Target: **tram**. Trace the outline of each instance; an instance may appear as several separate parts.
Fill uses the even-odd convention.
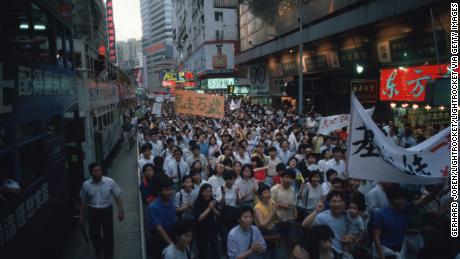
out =
[[[15,183],[21,188],[14,194],[5,193],[4,189],[0,190],[0,258],[57,258],[72,224],[73,206],[83,179],[81,142],[82,138],[82,128],[79,113],[73,55],[73,42],[70,24],[60,18],[44,1],[26,0],[4,0],[0,12],[0,179]]]

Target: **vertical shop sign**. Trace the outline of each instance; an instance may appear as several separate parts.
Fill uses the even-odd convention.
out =
[[[109,43],[108,41],[109,47],[109,55],[110,61],[115,62],[117,62],[116,51],[116,45],[115,32],[115,28],[113,16],[113,5],[112,0],[107,0],[106,2],[107,16],[107,28]]]

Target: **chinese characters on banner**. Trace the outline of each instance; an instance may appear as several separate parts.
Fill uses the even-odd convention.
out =
[[[49,193],[48,183],[44,182],[37,190],[21,203],[14,209],[4,215],[0,215],[0,248],[4,247],[8,241],[14,238],[14,237],[43,206],[48,202],[50,198]]]
[[[110,61],[115,62],[117,62],[116,52],[116,48],[115,44],[116,44],[115,34],[115,30],[113,14],[113,5],[112,0],[107,0],[106,2],[107,16],[107,28],[109,43],[109,53]]]
[[[380,76],[380,86],[379,99],[382,101],[405,101],[424,102],[426,93],[426,84],[427,82],[448,74],[448,68],[446,64],[437,65],[413,67],[394,69],[382,69]],[[438,73],[440,69],[441,73]]]
[[[450,171],[450,126],[423,142],[413,147],[406,149],[396,146],[389,138],[388,140],[359,102],[356,97],[352,94],[352,102],[351,118],[349,140],[350,146],[347,156],[347,170],[349,177],[368,180],[408,184],[432,184],[446,181]]]
[[[193,92],[189,91],[175,90],[175,107],[177,113],[192,115],[209,117],[216,118],[224,118],[224,96],[219,96],[204,94],[200,94]]]
[[[348,127],[350,122],[350,114],[341,114],[339,115],[335,115],[326,117],[322,117],[319,123],[318,130],[317,134],[327,135],[331,132],[344,127]],[[371,109],[366,110],[372,117],[373,111],[374,113],[374,108]]]

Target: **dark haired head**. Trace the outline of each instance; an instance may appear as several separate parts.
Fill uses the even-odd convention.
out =
[[[304,152],[304,148],[305,150],[308,146],[305,144],[300,144],[298,148],[297,152],[300,154]]]
[[[285,171],[283,170],[286,169],[286,165],[283,163],[278,163],[276,166],[276,170],[277,172],[281,171]]]
[[[254,156],[251,158],[251,162],[256,162],[256,168],[258,168],[263,167],[263,163],[260,157],[258,156]]]
[[[253,177],[254,173],[253,168],[252,170],[252,165],[248,164],[244,164],[242,167],[241,172],[244,173],[245,169],[249,169],[251,173],[250,177]]]
[[[312,170],[314,171],[309,171],[308,176],[308,180],[311,184],[312,181],[312,178],[316,176],[320,177],[320,172],[317,170]]]
[[[267,185],[261,182],[260,182],[258,186],[257,195],[260,196],[261,196],[263,192],[268,190],[269,191],[270,191],[270,187]]]
[[[171,188],[173,184],[172,180],[168,177],[163,175],[157,178],[158,188],[160,191],[164,189],[165,188]]]
[[[185,219],[177,222],[173,225],[172,232],[173,233],[172,240],[175,244],[178,240],[178,236],[179,237],[184,234],[191,232],[193,232],[194,222],[193,220],[189,219]]]
[[[158,167],[163,167],[164,163],[164,158],[160,156],[156,156],[153,160],[155,166]]]
[[[198,150],[200,149],[198,145],[193,145],[195,146],[191,146],[190,149],[191,151]]]
[[[338,175],[337,171],[334,170],[334,169],[330,169],[326,171],[326,177],[327,181],[331,181],[330,180],[331,175],[336,174]]]
[[[245,213],[249,211],[254,217],[254,211],[252,207],[248,205],[245,205],[241,206],[238,212],[238,219],[241,219],[241,216]]]
[[[336,197],[340,197],[342,201],[346,200],[344,198],[344,194],[342,192],[331,190],[333,191],[331,191],[327,194],[326,201],[329,203],[332,198]]]
[[[200,187],[197,200],[201,199],[203,197],[201,197],[203,193],[206,189],[211,188],[212,191],[212,186],[208,183],[203,183]]]
[[[231,179],[235,179],[236,177],[236,173],[234,171],[230,170],[225,170],[223,174],[223,177],[224,181],[231,180]]]
[[[166,141],[167,144],[172,143],[174,143],[174,139],[172,138],[167,138]]]
[[[150,143],[146,143],[142,145],[140,149],[140,152],[143,153],[147,151],[147,150],[151,150],[152,149],[152,145]]]
[[[358,195],[353,195],[348,203],[348,204],[352,203],[356,205],[359,211],[365,211],[366,207],[364,195],[363,196],[360,192]]]
[[[233,162],[230,158],[227,158],[223,159],[222,163],[224,166],[231,167],[233,166]]]
[[[190,147],[197,146],[197,144],[195,140],[190,140],[188,144]]]
[[[90,173],[92,173],[92,172],[94,168],[99,166],[99,167],[103,168],[102,167],[99,163],[95,162],[93,162],[89,164],[88,167]]]
[[[148,164],[144,164],[141,170],[141,174],[144,175],[146,170],[150,167],[151,168],[155,171],[155,168],[153,164],[151,163],[146,163]]]
[[[268,152],[275,152],[276,154],[277,150],[275,147],[270,147],[268,150]]]
[[[387,197],[390,202],[396,200],[406,198],[406,193],[398,186],[394,186],[396,187],[392,187],[388,192],[386,192]]]
[[[188,179],[192,180],[192,176],[189,174],[190,175],[186,175],[182,177],[181,182],[183,185],[187,179]]]
[[[296,171],[294,169],[290,168],[285,168],[283,171],[282,177],[289,177],[295,179],[296,177]]]
[[[295,157],[293,157],[289,158],[289,159],[287,163],[289,167],[289,163],[293,160],[295,160],[298,165],[299,160],[298,162],[298,159]]]

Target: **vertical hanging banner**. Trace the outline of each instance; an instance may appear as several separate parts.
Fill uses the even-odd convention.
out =
[[[443,130],[434,136],[419,144],[410,148],[406,149],[397,146],[385,136],[359,102],[356,97],[352,93],[351,117],[348,154],[347,153],[348,166],[347,170],[349,177],[368,180],[408,184],[433,184],[445,181],[450,173],[450,127]]]
[[[175,103],[176,113],[200,116],[215,118],[224,118],[224,103],[225,101],[223,96],[219,96],[206,94],[199,94],[191,91],[175,90]]]
[[[108,41],[109,51],[109,55],[110,61],[115,63],[117,62],[116,51],[115,27],[114,23],[113,12],[113,5],[112,0],[108,0],[106,1],[107,23]]]

